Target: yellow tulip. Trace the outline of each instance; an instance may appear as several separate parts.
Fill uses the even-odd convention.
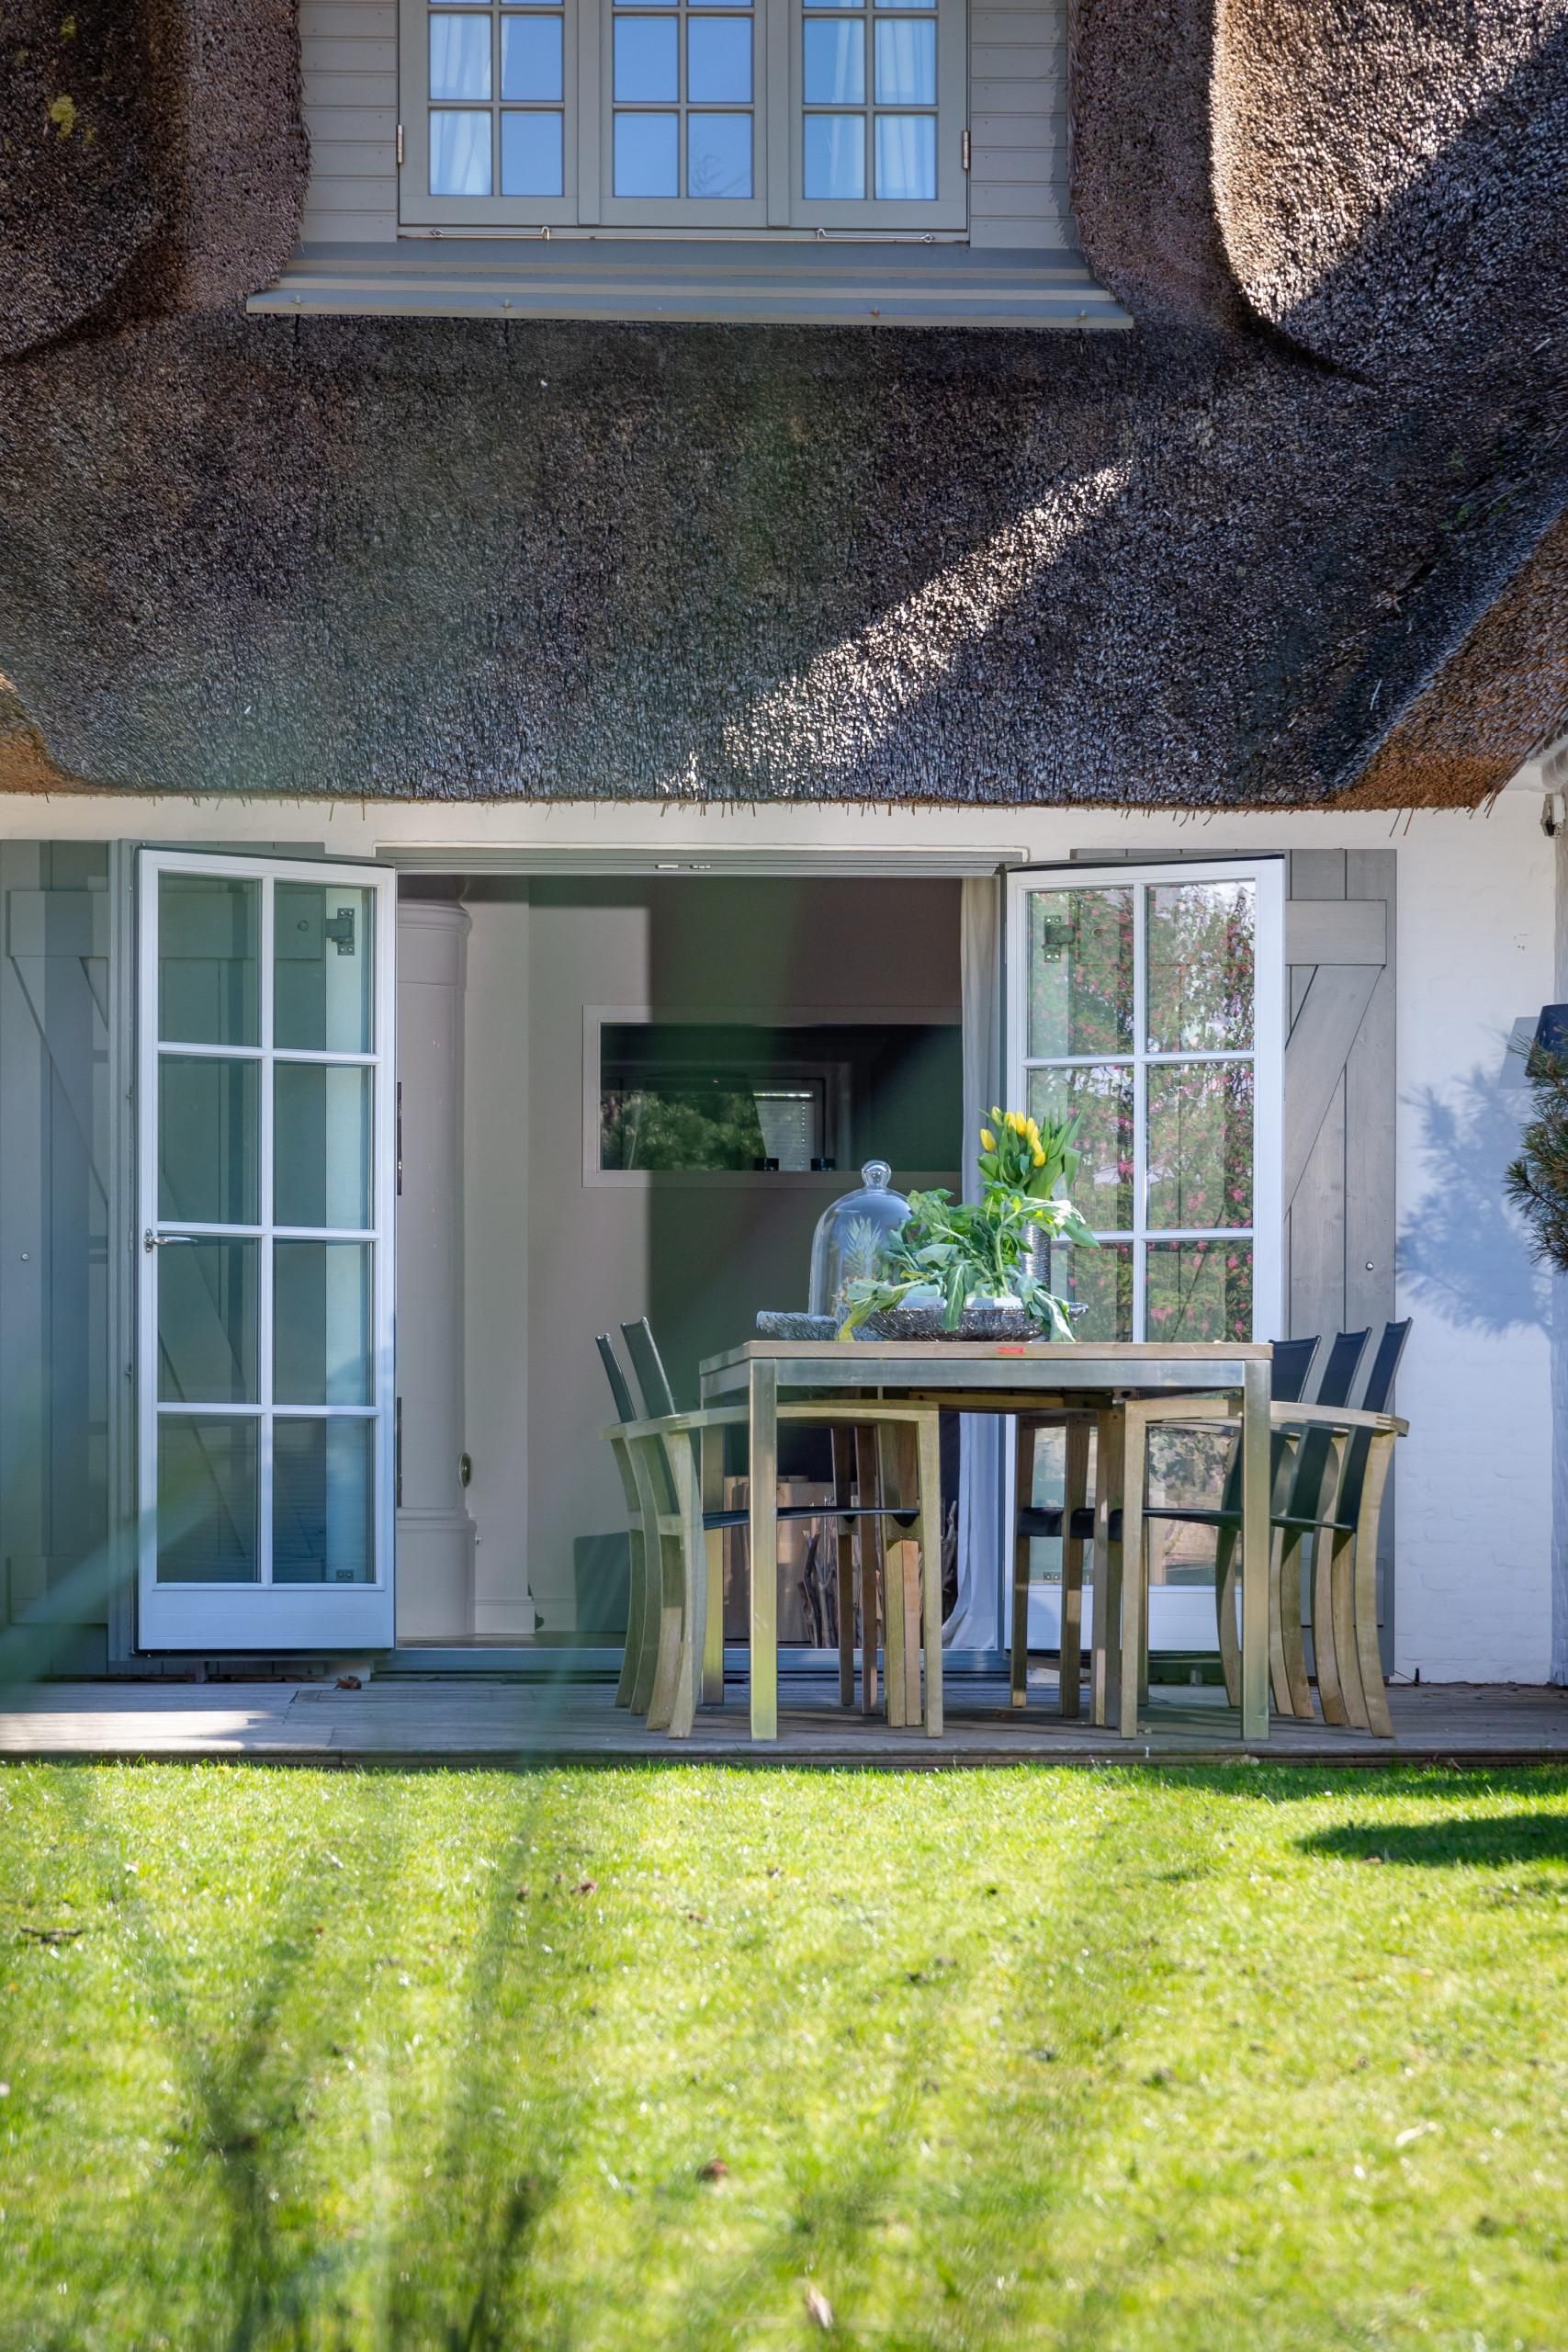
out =
[[[980,1139],[983,1149],[988,1153],[996,1151],[996,1140],[992,1131],[983,1126],[980,1132]]]
[[[1032,1164],[1037,1168],[1043,1166],[1045,1158],[1043,1148],[1036,1143],[1032,1149]]]
[[[1025,1132],[1032,1145],[1038,1146],[1041,1140],[1037,1120],[1031,1116],[1027,1122]]]

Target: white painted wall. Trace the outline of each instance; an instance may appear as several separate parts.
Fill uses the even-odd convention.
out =
[[[1395,1608],[1398,1668],[1431,1679],[1545,1680],[1550,1662],[1552,1454],[1549,1342],[1550,1304],[1496,1207],[1498,1180],[1524,1096],[1501,1087],[1511,1025],[1554,996],[1554,854],[1539,831],[1539,801],[1526,792],[1506,794],[1487,816],[1418,811],[1406,820],[1358,812],[1177,820],[1168,816],[1054,809],[691,808],[608,805],[429,807],[345,801],[319,805],[100,797],[0,798],[0,837],[270,842],[325,838],[338,856],[429,847],[441,860],[528,846],[563,863],[610,853],[654,866],[794,855],[803,865],[837,857],[897,866],[919,854],[1057,859],[1095,848],[1150,849],[1173,842],[1213,854],[1265,848],[1397,846],[1400,969],[1398,1181],[1404,1306],[1417,1317],[1398,1397],[1413,1427],[1401,1461]]]

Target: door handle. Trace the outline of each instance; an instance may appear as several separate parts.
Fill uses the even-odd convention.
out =
[[[186,1234],[158,1235],[151,1227],[144,1232],[143,1242],[144,1250],[150,1253],[156,1249],[184,1244],[195,1246],[202,1237]]]

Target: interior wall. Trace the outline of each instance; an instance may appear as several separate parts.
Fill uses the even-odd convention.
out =
[[[473,1476],[468,1501],[479,1531],[476,1632],[517,1632],[525,1580],[546,1634],[572,1631],[578,1619],[576,1539],[624,1530],[624,1500],[600,1430],[610,1410],[593,1334],[649,1313],[680,1402],[694,1404],[698,1360],[743,1337],[759,1306],[804,1306],[811,1233],[826,1202],[853,1181],[851,1171],[780,1182],[584,1182],[584,1013],[593,1005],[738,1015],[765,1011],[896,1012],[956,1021],[959,1012],[959,886],[948,881],[695,878],[499,883],[469,892],[468,1392]],[[919,1171],[955,1184],[952,1170]]]

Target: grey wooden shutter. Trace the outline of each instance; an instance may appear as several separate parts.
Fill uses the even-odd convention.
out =
[[[1289,1337],[1371,1325],[1375,1335],[1394,1312],[1396,1049],[1395,1012],[1395,851],[1299,850],[1290,854],[1286,918],[1288,987],[1284,1122],[1285,1285]],[[1393,1653],[1392,1508],[1385,1511],[1380,1567],[1380,1620],[1386,1669]]]

